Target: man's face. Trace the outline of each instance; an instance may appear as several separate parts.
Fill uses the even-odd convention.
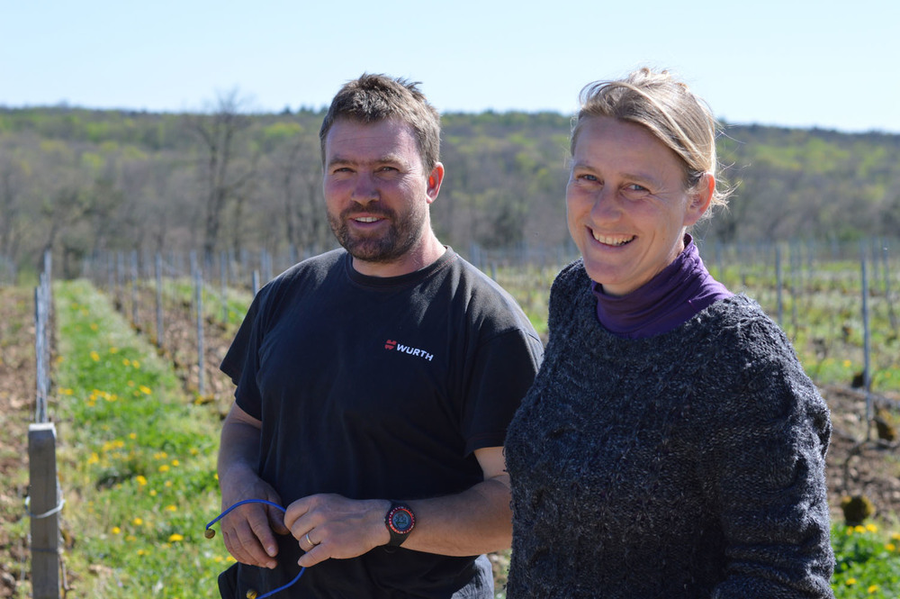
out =
[[[402,273],[406,264],[430,231],[428,206],[436,198],[443,172],[439,164],[430,174],[425,171],[412,129],[406,123],[388,119],[371,125],[341,118],[335,122],[326,137],[325,152],[324,195],[330,225],[339,242],[354,257],[354,267],[364,272],[367,266],[375,269],[383,276]]]

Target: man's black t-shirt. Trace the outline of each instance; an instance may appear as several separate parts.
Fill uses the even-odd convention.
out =
[[[437,262],[415,273],[393,278],[367,277],[354,271],[349,254],[339,249],[297,264],[259,292],[221,367],[237,383],[236,402],[245,411],[262,422],[259,472],[280,494],[285,505],[313,493],[337,493],[351,498],[416,499],[459,493],[484,479],[473,450],[503,445],[507,425],[536,374],[543,348],[529,321],[508,294],[449,248]],[[493,597],[490,565],[486,559],[448,557],[400,549],[393,552],[378,548],[354,560],[329,560],[307,570],[289,597]],[[283,585],[297,573],[298,542],[289,536],[280,540],[279,567],[274,572],[240,565],[239,597],[250,587],[262,592]]]

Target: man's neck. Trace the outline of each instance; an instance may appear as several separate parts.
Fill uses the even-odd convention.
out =
[[[361,260],[355,257],[352,260],[353,269],[363,275],[377,277],[395,277],[411,273],[426,267],[438,260],[446,252],[445,248],[430,229],[429,229],[421,242],[400,258],[390,262],[373,262]]]

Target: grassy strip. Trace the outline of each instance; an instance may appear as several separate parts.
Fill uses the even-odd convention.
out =
[[[864,526],[852,526],[834,525],[832,532],[832,543],[836,557],[836,568],[832,583],[836,599],[879,598],[892,598],[900,596],[900,534],[888,535],[879,531],[876,525],[871,523]]]
[[[54,287],[59,338],[55,376],[59,397],[60,472],[67,502],[63,513],[67,539],[76,549],[65,554],[73,590],[67,597],[144,598],[148,597],[185,598],[215,595],[215,577],[230,560],[220,540],[208,541],[203,537],[205,523],[217,515],[219,503],[214,461],[218,443],[218,418],[186,397],[177,379],[146,341],[137,336],[104,296],[84,281],[59,283]]]

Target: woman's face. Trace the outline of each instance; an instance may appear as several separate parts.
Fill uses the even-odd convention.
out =
[[[618,296],[632,292],[646,283],[674,260],[684,248],[683,239],[686,227],[695,223],[708,207],[714,183],[712,175],[705,176],[695,190],[684,189],[684,172],[679,158],[643,126],[609,117],[590,117],[582,123],[574,151],[573,162],[566,194],[569,232],[582,254],[586,270],[591,279],[602,285],[605,293]]]

